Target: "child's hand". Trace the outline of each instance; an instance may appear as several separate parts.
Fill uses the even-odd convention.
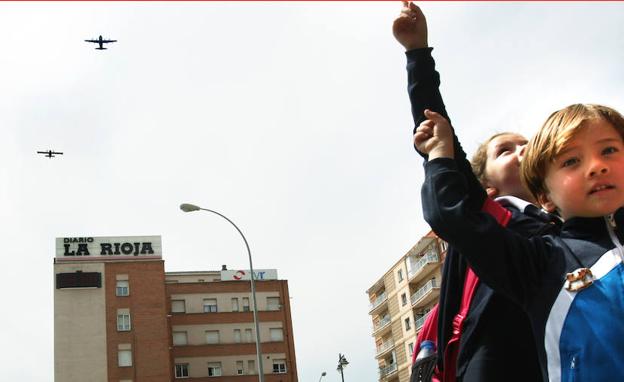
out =
[[[398,42],[405,47],[406,50],[410,50],[420,48],[424,48],[428,46],[427,39],[427,28],[426,19],[420,8],[411,2],[403,1],[403,8],[399,17],[393,22],[393,33]]]
[[[425,115],[428,119],[420,124],[414,135],[414,144],[419,151],[428,155],[430,160],[441,157],[448,158],[454,158],[453,143],[453,132],[451,127],[447,120],[439,114],[425,109]]]

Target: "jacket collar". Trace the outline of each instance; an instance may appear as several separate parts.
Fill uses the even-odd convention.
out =
[[[621,238],[624,233],[624,207],[619,209],[609,216],[599,217],[576,217],[568,219],[563,223],[562,232],[566,232],[566,236],[570,236],[581,239],[594,238],[597,236],[607,234],[609,224]]]
[[[502,205],[506,207],[512,206],[516,208],[521,211],[524,211],[527,206],[530,205],[534,206],[534,205],[525,200],[519,198],[514,196],[501,196],[494,199]]]
[[[561,218],[554,214],[549,213],[546,211],[527,201],[514,196],[504,196],[494,199],[499,203],[506,208],[514,208],[527,215],[536,219],[544,222],[548,222],[556,224],[557,226],[561,226],[562,221]]]

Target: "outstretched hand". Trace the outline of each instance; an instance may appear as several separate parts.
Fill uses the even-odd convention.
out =
[[[403,8],[399,17],[393,22],[393,33],[398,42],[405,47],[406,50],[410,50],[420,48],[424,48],[428,47],[427,38],[427,26],[426,19],[420,8],[411,2],[403,1]]]
[[[414,144],[418,151],[428,155],[429,160],[442,157],[447,158],[454,158],[453,136],[453,132],[451,127],[447,120],[440,114],[426,109],[424,113],[427,119],[419,125],[414,136]]]

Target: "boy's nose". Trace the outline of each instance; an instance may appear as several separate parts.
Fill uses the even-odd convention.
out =
[[[594,176],[600,173],[601,174],[605,174],[609,171],[608,170],[606,167],[602,167],[602,168],[590,171],[590,176]]]
[[[591,177],[595,176],[599,174],[604,174],[608,173],[609,169],[605,162],[599,159],[597,159],[592,161],[589,170],[589,176]]]

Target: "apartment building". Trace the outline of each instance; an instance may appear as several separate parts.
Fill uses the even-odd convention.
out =
[[[249,270],[227,270],[224,265],[220,271],[192,272],[165,272],[160,236],[68,237],[56,239],[56,256],[54,260],[54,312],[55,382],[91,381],[96,382],[152,382],[185,380],[250,382],[259,380]],[[255,270],[259,328],[263,368],[266,382],[297,382],[297,374],[287,280],[278,280],[276,269]]]
[[[224,380],[242,382],[257,381],[258,372],[255,341],[255,330],[252,311],[253,303],[250,293],[249,271],[230,271],[224,269],[219,272],[173,272],[165,274],[166,292],[171,308],[172,360],[175,378],[189,378],[199,381],[208,380],[213,381]],[[266,382],[296,382],[297,378],[292,323],[290,317],[289,292],[286,280],[277,280],[277,270],[259,270],[257,274],[256,290],[263,368]],[[223,377],[216,380],[211,377]]]
[[[373,336],[376,348],[376,360],[379,365],[379,382],[409,382],[411,370],[411,362],[416,336],[422,327],[425,316],[438,301],[441,276],[441,267],[446,254],[447,244],[431,231],[424,236],[379,279],[366,291],[370,301],[370,314],[373,324]]]

